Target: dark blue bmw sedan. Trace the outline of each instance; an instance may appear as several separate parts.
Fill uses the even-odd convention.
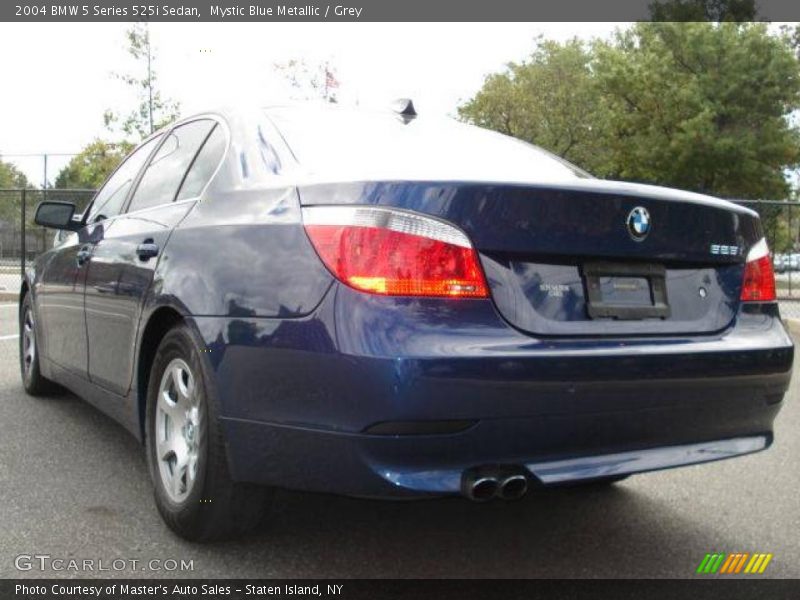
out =
[[[409,102],[383,112],[297,107],[205,113],[179,122],[145,140],[113,173],[81,216],[70,203],[44,202],[37,208],[36,223],[69,232],[25,274],[20,303],[22,378],[31,396],[68,388],[122,423],[145,445],[158,508],[169,527],[188,539],[211,539],[248,530],[260,517],[273,487],[387,498],[460,494],[472,500],[516,499],[532,488],[581,483],[609,483],[636,473],[740,456],[767,448],[792,369],[793,345],[779,317],[770,255],[755,212],[708,196],[655,187],[598,180],[536,147],[476,127],[417,115]]]

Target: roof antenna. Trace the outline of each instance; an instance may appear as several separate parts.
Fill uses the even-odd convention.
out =
[[[392,110],[401,116],[406,123],[407,123],[418,115],[411,99],[407,98],[401,98],[392,102],[391,107]]]

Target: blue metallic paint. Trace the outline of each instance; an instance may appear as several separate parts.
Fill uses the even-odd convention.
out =
[[[728,264],[732,257],[711,254],[708,240],[748,248],[763,236],[757,214],[750,210],[723,201],[701,200],[699,195],[661,188],[596,180],[576,180],[570,184],[524,185],[480,184],[464,182],[373,182],[302,185],[299,190],[303,205],[328,204],[372,204],[397,207],[433,215],[454,223],[463,229],[481,252],[491,255],[498,253],[531,253],[532,244],[539,256],[601,257],[668,261],[677,260],[711,264]],[[653,225],[646,244],[634,242],[628,234],[625,219],[628,212],[640,204],[645,204],[650,212]],[[744,257],[739,254],[733,261],[742,262]]]
[[[668,464],[677,450],[692,458],[694,444],[754,436],[771,441],[772,424],[791,374],[793,347],[773,305],[740,306],[736,298],[744,256],[710,256],[704,239],[748,249],[762,234],[755,214],[728,204],[646,187],[591,181],[547,188],[459,183],[351,183],[295,186],[291,179],[259,168],[263,153],[247,146],[247,120],[227,120],[233,143],[215,177],[199,201],[161,209],[170,216],[145,227],[138,220],[149,215],[127,215],[100,236],[121,246],[113,252],[118,257],[144,234],[161,237],[162,255],[146,266],[124,266],[122,279],[97,268],[84,298],[74,292],[87,270],[73,267],[74,246],[87,240],[88,228],[75,235],[74,244],[40,257],[29,280],[38,311],[64,294],[73,313],[85,303],[90,329],[89,341],[76,337],[77,363],[64,366],[57,358],[67,353],[64,337],[75,323],[65,315],[46,317],[43,374],[67,385],[141,436],[141,383],[136,376],[143,332],[153,314],[168,309],[184,317],[196,333],[214,398],[219,402],[234,478],[258,483],[371,496],[409,496],[453,490],[453,474],[476,464],[513,462],[534,465],[578,457],[625,453],[638,465]],[[515,260],[534,265],[525,254],[534,238],[537,256],[643,257],[668,263],[700,263],[692,277],[717,273],[717,294],[728,310],[700,336],[684,326],[660,331],[595,327],[597,335],[549,336],[524,332],[564,333],[540,315],[511,309],[499,290]],[[496,298],[483,300],[414,299],[364,295],[336,282],[319,260],[301,225],[299,204],[356,203],[388,205],[435,215],[460,225],[479,249]],[[476,424],[459,433],[412,436],[366,435],[365,429],[382,421],[473,419]],[[654,224],[646,244],[636,244],[626,233],[623,216],[637,204],[646,204]],[[100,350],[121,357],[119,372],[90,379],[93,365],[102,360],[91,344],[115,331],[120,334]],[[124,335],[97,315],[122,306]],[[568,322],[583,314],[578,304],[567,310]],[[113,304],[101,292],[103,285],[115,286]],[[514,283],[524,289],[530,278],[523,270]],[[291,163],[285,148],[276,142],[276,155]],[[596,208],[612,202],[613,212]]]
[[[760,451],[768,447],[772,436],[758,435],[753,436],[699,443],[622,452],[543,462],[528,463],[524,466],[542,483],[549,485],[625,475],[721,460]],[[412,490],[424,490],[433,494],[455,493],[460,487],[462,471],[458,469],[425,470],[383,470],[380,475],[400,488]]]
[[[768,312],[740,312],[736,326],[717,336],[606,340],[537,340],[518,332],[505,323],[489,301],[471,300],[452,303],[366,296],[338,284],[312,316],[294,320],[199,318],[193,319],[211,349],[211,360],[237,476],[250,481],[371,496],[392,495],[394,487],[385,485],[389,473],[442,473],[442,478],[477,463],[537,462],[626,450],[632,451],[769,433],[791,370],[792,344],[776,317]],[[361,433],[377,421],[475,418],[477,425],[458,434],[422,436],[378,436]],[[429,492],[437,485],[429,481],[416,491]],[[333,469],[336,479],[319,474]]]
[[[746,251],[764,235],[754,212],[722,202],[699,201],[696,194],[674,192],[655,194],[656,187],[593,181],[588,184],[578,181],[568,185],[532,186],[421,182],[365,183],[308,186],[299,188],[303,204],[351,203],[390,206],[430,214],[454,223],[466,232],[479,252],[493,298],[503,316],[517,327],[538,335],[615,335],[709,333],[722,330],[731,323],[736,313]],[[667,267],[666,284],[672,310],[671,319],[617,322],[588,318],[580,269],[584,260],[656,260]],[[626,228],[626,214],[641,203],[647,204],[654,227],[645,244],[632,240]],[[537,288],[544,281],[568,286],[563,297],[551,298]],[[735,256],[711,255],[708,239],[740,249]],[[691,302],[703,286],[707,295],[703,302]]]

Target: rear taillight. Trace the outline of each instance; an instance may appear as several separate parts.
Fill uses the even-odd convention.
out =
[[[384,295],[480,298],[488,297],[488,290],[477,254],[466,235],[454,226],[436,219],[400,210],[375,207],[333,206],[303,207],[304,226],[317,252],[329,270],[342,282],[360,291]]]
[[[748,254],[744,272],[742,289],[740,297],[741,301],[750,302],[771,302],[776,300],[776,291],[773,267],[766,241],[762,239],[752,247]]]

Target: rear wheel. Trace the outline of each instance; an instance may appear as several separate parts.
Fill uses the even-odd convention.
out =
[[[253,529],[260,522],[269,490],[261,487],[232,481],[228,469],[224,443],[215,403],[210,396],[208,383],[198,349],[186,325],[179,324],[167,333],[160,345],[153,362],[148,388],[146,440],[148,463],[155,490],[155,500],[159,511],[166,524],[181,537],[197,541],[232,537]]]
[[[42,376],[40,369],[40,358],[37,340],[36,322],[31,300],[31,296],[28,292],[23,298],[21,305],[19,317],[20,329],[19,345],[20,367],[24,389],[29,395],[36,396],[50,395],[62,393],[63,389],[52,381]]]

